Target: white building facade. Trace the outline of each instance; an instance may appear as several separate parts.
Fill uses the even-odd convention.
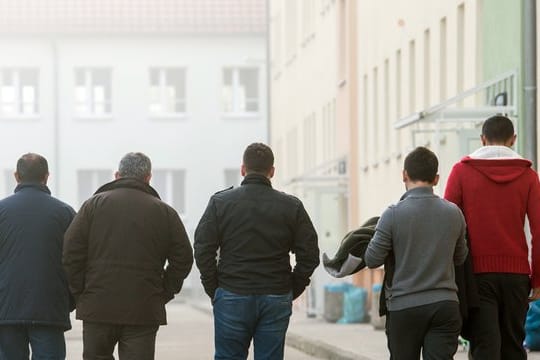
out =
[[[17,159],[28,151],[44,155],[49,161],[50,172],[49,185],[54,195],[78,208],[101,184],[112,180],[120,158],[127,152],[139,151],[148,155],[154,164],[151,183],[165,200],[179,211],[191,238],[210,195],[226,187],[239,184],[242,152],[249,143],[267,140],[266,53],[266,3],[262,0],[224,0],[218,6],[210,0],[174,1],[107,1],[81,7],[79,2],[64,3],[64,8],[47,12],[48,0],[14,1],[0,10],[0,139],[3,148],[0,154],[0,194],[9,195],[15,186],[13,175]]]

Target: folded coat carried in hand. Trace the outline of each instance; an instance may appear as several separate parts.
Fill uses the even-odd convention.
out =
[[[369,243],[375,232],[375,228],[380,217],[372,217],[359,228],[348,233],[344,237],[341,242],[338,250],[332,260],[323,252],[323,264],[326,271],[333,277],[339,278],[354,274],[362,269],[366,266],[364,259],[364,254]]]

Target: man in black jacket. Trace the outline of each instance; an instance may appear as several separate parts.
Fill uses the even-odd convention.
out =
[[[46,185],[49,173],[47,160],[40,155],[29,153],[22,156],[18,161],[15,176],[18,184],[14,194],[0,201],[0,359],[18,360],[29,359],[29,344],[32,350],[32,358],[57,360],[65,359],[66,353],[64,331],[71,329],[69,313],[72,308],[69,290],[62,266],[62,247],[64,234],[75,214],[71,207],[53,197]]]
[[[176,211],[160,199],[157,193],[149,184],[151,176],[151,163],[149,158],[141,153],[129,153],[121,159],[115,181],[105,184],[88,200],[84,203],[65,235],[64,254],[64,263],[70,287],[76,299],[77,319],[83,320],[83,359],[113,359],[112,353],[118,342],[119,359],[146,360],[154,358],[156,332],[159,326],[166,324],[165,304],[179,292],[191,268],[193,261],[192,249],[183,225]]]
[[[283,359],[285,335],[292,309],[292,300],[300,295],[308,284],[311,275],[319,263],[319,252],[316,233],[309,217],[300,200],[295,197],[273,189],[270,180],[274,173],[274,158],[270,147],[260,143],[255,143],[248,146],[244,153],[241,173],[244,179],[240,187],[219,192],[212,196],[196,230],[194,246],[196,262],[201,274],[201,279],[206,292],[213,301],[215,344],[215,359],[247,359],[249,344],[253,338],[255,359]],[[290,252],[295,253],[296,265],[291,269]]]

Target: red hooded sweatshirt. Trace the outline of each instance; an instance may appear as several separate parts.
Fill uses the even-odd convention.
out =
[[[531,167],[531,161],[522,158],[509,148],[502,146],[485,146],[455,164],[449,176],[444,197],[461,208],[466,220],[474,273],[504,273],[531,274],[532,287],[540,287],[540,185],[538,175]],[[531,267],[529,263],[529,250],[524,231],[524,224],[526,214],[528,218],[532,235]]]

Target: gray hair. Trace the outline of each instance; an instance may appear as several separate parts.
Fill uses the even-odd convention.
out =
[[[151,174],[151,162],[148,156],[142,153],[138,152],[130,152],[124,156],[121,160],[119,164],[118,172],[120,177],[129,177],[136,178],[143,181]]]

